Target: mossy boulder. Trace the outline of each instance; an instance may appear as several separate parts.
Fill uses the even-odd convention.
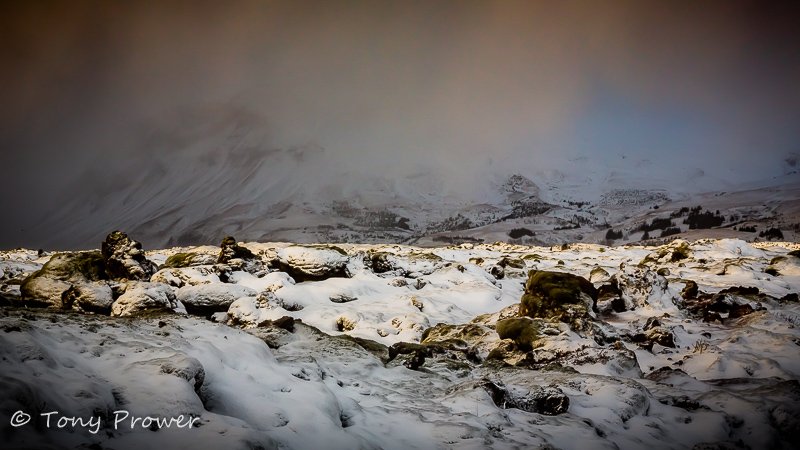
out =
[[[165,262],[161,267],[161,269],[166,268],[183,268],[202,265],[214,265],[218,259],[212,255],[195,252],[180,252],[182,253],[177,253],[168,257]]]
[[[105,269],[104,259],[101,253],[97,251],[91,251],[87,252],[61,253],[55,255],[37,272],[30,277],[41,276],[67,281],[99,281],[108,279]]]
[[[518,317],[505,319],[498,321],[496,325],[496,331],[501,339],[509,339],[513,341],[521,351],[530,351],[533,347],[534,342],[540,337],[540,326],[535,320],[525,317]]]
[[[596,307],[597,291],[591,282],[582,277],[568,273],[531,270],[529,274],[521,301],[520,310],[520,315],[535,318],[554,319],[569,323],[582,318],[588,314],[590,310]]]
[[[110,306],[111,298],[111,292],[106,282],[108,278],[105,269],[104,258],[100,252],[90,252],[60,253],[55,255],[39,270],[33,273],[22,282],[20,288],[21,295],[19,300],[30,306],[53,307],[67,309],[72,307],[76,299],[81,299],[81,303],[88,305],[94,304]]]

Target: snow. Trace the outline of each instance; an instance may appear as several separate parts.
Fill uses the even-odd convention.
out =
[[[17,447],[40,448],[98,444],[110,448],[386,448],[524,448],[542,446],[561,448],[691,448],[700,443],[739,442],[751,448],[791,448],[797,441],[800,368],[800,304],[775,300],[800,290],[800,276],[790,270],[797,262],[788,259],[780,277],[763,273],[772,259],[796,248],[796,244],[758,245],[732,240],[690,242],[690,257],[639,264],[656,248],[576,245],[566,249],[487,244],[432,249],[378,245],[342,245],[345,255],[334,249],[265,243],[247,245],[258,254],[312,266],[347,266],[348,276],[297,282],[281,271],[255,274],[235,270],[224,284],[207,266],[161,270],[152,280],[172,283],[131,283],[111,308],[118,315],[143,302],[181,307],[170,294],[188,305],[228,309],[214,318],[230,321],[230,325],[178,314],[123,318],[39,309],[2,308],[0,318],[0,433]],[[674,334],[675,349],[654,345],[650,351],[626,339],[605,345],[560,323],[553,323],[532,358],[562,365],[534,370],[497,364],[471,365],[457,358],[431,357],[416,371],[403,366],[403,356],[389,362],[349,338],[364,338],[387,346],[399,342],[419,342],[425,330],[440,323],[454,325],[481,323],[487,334],[462,337],[484,357],[502,342],[491,327],[503,311],[519,302],[527,269],[554,269],[587,277],[598,266],[617,279],[635,309],[602,317],[606,334],[620,336],[636,333],[651,316]],[[78,428],[9,427],[8,417],[17,409],[30,412],[57,411],[63,415],[112,418],[114,410],[126,410],[133,416],[196,417],[199,426],[189,429],[108,428],[97,434]],[[725,323],[705,323],[680,308],[680,292],[687,280],[696,281],[703,292],[713,293],[732,286],[756,287],[768,296],[758,300],[764,309]],[[554,416],[498,407],[486,391],[475,385],[486,378],[520,392],[554,385],[570,398],[568,412]],[[22,266],[28,274],[47,261],[25,251],[0,252],[0,268],[7,274]],[[388,251],[402,274],[372,272],[366,254]],[[504,257],[523,260],[525,269],[506,268],[506,277],[497,280],[487,272]],[[286,316],[296,319],[293,332],[263,324]],[[161,260],[174,249],[150,252]],[[656,275],[656,269],[669,269],[669,276]],[[445,338],[458,338],[457,330],[450,330]]]

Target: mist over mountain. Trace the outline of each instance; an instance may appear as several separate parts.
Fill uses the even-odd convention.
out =
[[[90,2],[6,2],[0,20],[0,95],[0,163],[2,167],[0,245],[61,248],[88,246],[113,228],[135,229],[158,243],[218,240],[221,233],[237,233],[249,239],[290,238],[283,231],[343,223],[331,204],[379,213],[386,210],[408,219],[409,227],[420,232],[461,213],[480,223],[491,220],[491,208],[513,208],[502,188],[511,175],[520,174],[538,187],[542,201],[600,201],[607,191],[634,188],[670,192],[671,198],[688,193],[741,190],[750,182],[792,175],[800,140],[795,120],[800,111],[797,5],[720,2],[678,6],[656,2],[436,2],[320,2],[244,1],[226,4],[173,1],[144,4],[110,4]]]
[[[150,245],[158,246],[215,243],[229,233],[246,240],[321,241],[417,242],[421,237],[451,232],[458,236],[465,230],[498,223],[510,227],[542,221],[555,232],[579,224],[589,229],[602,229],[672,200],[690,200],[702,193],[745,189],[749,183],[720,167],[676,167],[675,163],[622,154],[612,159],[558,156],[547,166],[534,160],[516,161],[513,167],[488,155],[475,155],[470,159],[354,163],[315,143],[282,148],[274,147],[259,115],[244,108],[221,105],[163,116],[145,127],[139,138],[120,144],[121,152],[112,159],[87,160],[62,190],[50,193],[50,209],[24,233],[34,236],[34,246],[80,248],[89,246],[110,229],[122,228],[134,232]],[[755,186],[796,185],[797,175],[790,174],[749,184]],[[575,240],[575,236],[557,234],[540,240],[545,243]],[[609,211],[619,207],[626,210],[624,216]],[[573,212],[582,218],[574,223]]]

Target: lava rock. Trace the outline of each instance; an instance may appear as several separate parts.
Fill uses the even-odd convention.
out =
[[[489,272],[492,276],[499,280],[499,279],[503,279],[505,276],[505,271],[504,267],[498,264],[499,265],[494,265],[490,267]]]
[[[499,407],[504,409],[513,408],[528,412],[549,415],[558,415],[567,412],[569,408],[569,398],[560,388],[553,386],[535,386],[531,389],[524,389],[516,387],[507,387],[498,382],[494,382],[483,379],[478,385],[485,389],[489,394],[495,404]]]
[[[410,358],[403,362],[404,366],[412,370],[417,370],[424,365],[426,358],[425,351],[418,350],[413,352]]]
[[[228,266],[232,270],[244,270],[250,272],[258,272],[264,270],[263,264],[259,258],[251,251],[245,247],[238,244],[235,238],[231,236],[227,236],[222,241],[220,247],[221,249],[216,261],[220,265]]]
[[[142,280],[147,281],[157,270],[156,264],[146,258],[140,242],[131,239],[124,232],[118,231],[114,231],[108,235],[102,244],[101,251],[104,262],[106,273],[110,279],[121,280]]]
[[[697,298],[699,292],[699,288],[696,282],[692,280],[687,280],[683,289],[680,295],[685,300],[689,300]]]

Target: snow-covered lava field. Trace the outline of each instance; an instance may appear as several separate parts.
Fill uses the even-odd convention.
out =
[[[583,449],[792,449],[800,446],[800,245],[793,243],[748,243],[738,240],[673,241],[660,247],[576,244],[546,248],[496,243],[432,248],[393,245],[242,243],[227,238],[221,247],[189,247],[146,251],[122,233],[111,234],[100,251],[68,253],[17,250],[0,252],[0,437],[4,448],[141,449],[145,448],[430,449],[534,448]]]

